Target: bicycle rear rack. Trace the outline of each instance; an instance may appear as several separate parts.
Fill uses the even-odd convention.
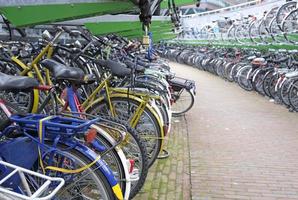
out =
[[[0,166],[11,169],[13,170],[0,180],[0,189],[1,199],[10,200],[49,200],[53,198],[62,187],[65,183],[64,179],[61,178],[51,177],[20,167],[0,160]],[[2,185],[5,183],[9,182],[10,178],[17,175],[20,177],[21,181],[22,188],[25,190],[23,194],[18,193],[11,190],[11,188],[4,188]],[[39,178],[38,180],[39,182],[43,181],[43,184],[38,188],[34,191],[32,191],[32,186],[31,189],[27,180],[26,176],[35,177]],[[47,191],[49,187],[50,185],[51,187],[50,191]]]
[[[193,90],[194,94],[196,94],[196,86],[195,81],[187,79],[180,77],[175,76],[173,79],[168,80],[170,84],[173,88],[174,90],[178,90],[182,88],[184,88],[188,90]]]

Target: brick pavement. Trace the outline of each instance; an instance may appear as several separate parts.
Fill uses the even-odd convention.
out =
[[[187,123],[184,117],[177,118],[173,118],[172,123],[172,130],[169,137],[166,141],[166,148],[170,153],[170,157],[166,159],[160,159],[151,167],[145,184],[143,188],[140,192],[135,199],[140,200],[144,200],[148,199],[153,200],[171,200],[190,199],[190,179],[189,156],[188,138],[187,127]]]
[[[191,191],[192,199],[196,200],[231,199],[273,200],[278,199],[283,200],[298,199],[298,113],[290,113],[282,106],[269,102],[269,100],[253,92],[247,92],[243,90],[235,84],[225,81],[220,78],[205,72],[186,66],[172,63],[171,66],[177,73],[189,78],[196,80],[198,93],[196,97],[197,101],[194,107],[186,116],[188,123],[190,147],[191,151],[190,157],[191,167]]]
[[[253,92],[246,92],[235,84],[225,81],[218,77],[187,66],[171,63],[172,68],[179,74],[183,74],[184,77],[194,79],[197,83],[197,93],[195,106],[184,118],[180,118],[173,122],[173,132],[168,142],[168,148],[172,154],[169,159],[159,160],[151,169],[145,186],[136,199],[165,199],[222,200],[230,199],[271,200],[287,200],[298,199],[298,113],[290,113],[283,107],[270,102],[265,98]],[[190,149],[188,149],[187,141],[188,139]],[[189,133],[189,139],[186,138]]]

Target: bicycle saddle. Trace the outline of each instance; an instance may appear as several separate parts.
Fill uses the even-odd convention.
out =
[[[8,75],[0,72],[0,90],[23,90],[33,88],[39,86],[39,84],[37,80],[29,77],[22,76],[18,76]]]
[[[110,69],[112,74],[116,76],[123,77],[127,76],[131,74],[131,69],[127,68],[125,64],[111,60],[107,60],[105,63],[108,68]]]
[[[83,81],[84,79],[85,74],[84,73],[81,69],[73,67],[68,67],[58,62],[51,59],[46,59],[40,62],[40,64],[46,68],[51,72],[53,77],[58,80],[68,80],[79,81]]]
[[[247,60],[251,61],[257,57],[255,56],[251,56],[247,57]]]
[[[127,66],[128,68],[133,69],[135,68],[136,72],[144,72],[145,71],[145,67],[142,66],[137,64],[136,66],[135,63],[129,60],[125,60],[124,62]]]
[[[265,59],[263,58],[256,58],[252,60],[251,64],[254,66],[259,66],[257,67],[264,66],[267,64],[267,63]]]

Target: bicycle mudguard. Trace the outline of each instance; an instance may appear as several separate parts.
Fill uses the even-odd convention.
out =
[[[99,169],[106,178],[112,189],[117,199],[124,199],[123,196],[122,191],[119,184],[112,171],[109,167],[105,161],[100,159],[98,160],[98,156],[95,152],[84,145],[80,143],[68,142],[59,142],[62,144],[68,147],[72,148],[76,150],[85,156],[92,161],[93,161],[97,160],[97,161],[94,165],[96,165],[96,168]],[[75,148],[74,146],[75,144]]]
[[[115,148],[116,152],[117,150],[118,155],[121,160],[122,161],[125,174],[125,177],[130,177],[128,166],[126,164],[127,160],[126,157],[121,148]],[[97,132],[101,133],[102,136],[108,141],[112,144],[114,144],[116,143],[115,139],[110,136],[112,135],[110,135],[105,131],[98,126],[96,125],[91,125],[91,127],[97,130]],[[126,182],[126,189],[124,194],[124,199],[129,199],[129,197],[131,189],[131,182],[130,180]]]

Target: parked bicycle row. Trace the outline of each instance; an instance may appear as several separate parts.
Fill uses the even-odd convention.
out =
[[[164,139],[171,131],[171,117],[185,114],[194,104],[195,82],[174,75],[166,61],[159,58],[151,48],[144,48],[139,41],[130,41],[114,35],[96,37],[84,29],[71,29],[64,27],[55,27],[51,32],[45,31],[38,42],[2,41],[0,49],[0,134],[0,194],[15,199],[32,199],[36,198],[51,199],[132,199],[140,190],[145,182],[149,168],[153,165],[157,158],[166,158],[169,154],[164,148]]]
[[[298,10],[297,5],[297,1],[291,1],[286,0],[283,4],[279,6],[275,6],[269,10],[268,10],[263,13],[257,13],[249,15],[245,17],[241,16],[241,18],[233,19],[226,17],[221,20],[214,21],[203,26],[199,32],[192,31],[187,33],[199,40],[210,40],[212,43],[214,40],[236,42],[242,44],[254,43],[257,44],[270,44],[274,43],[277,44],[284,43],[293,44],[297,44],[298,40],[296,35],[298,30],[297,23]]]
[[[248,91],[255,91],[261,95],[270,98],[271,100],[284,105],[291,111],[298,111],[298,50],[275,50],[273,49],[263,52],[253,49],[224,48],[206,47],[195,47],[171,45],[165,45],[163,44],[159,46],[159,51],[162,56],[174,61],[184,64],[190,65],[199,69],[209,72],[222,78],[228,81],[237,83],[242,88]]]

